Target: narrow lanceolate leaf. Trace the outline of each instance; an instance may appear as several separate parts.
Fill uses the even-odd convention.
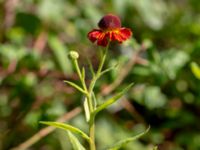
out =
[[[106,73],[114,69],[118,66],[118,64],[116,65],[104,70],[104,71],[101,72],[100,76],[101,76]]]
[[[142,133],[139,134],[135,136],[124,139],[118,142],[106,150],[118,150],[122,147],[129,143],[130,142],[131,142],[138,139],[139,138],[144,135],[149,131],[150,127],[148,129]]]
[[[75,135],[73,135],[69,130],[68,133],[69,138],[74,150],[86,150],[81,144],[78,139],[77,139]]]
[[[94,112],[94,114],[96,114],[100,111],[106,108],[115,102],[127,92],[133,84],[132,82],[131,84],[126,87],[123,91],[118,93],[114,96],[111,98],[107,100],[101,105],[98,107],[97,108]]]
[[[200,79],[200,66],[199,66],[194,62],[192,62],[190,66],[192,71],[194,75],[197,79]]]
[[[84,103],[84,107],[86,120],[88,123],[90,119],[90,113],[88,103],[87,98],[85,98]]]
[[[85,93],[84,89],[81,88],[81,87],[74,83],[70,81],[65,80],[64,82],[70,85],[84,94],[86,94],[86,91]]]
[[[84,132],[77,128],[67,124],[63,123],[55,122],[41,121],[39,122],[42,124],[43,124],[51,126],[58,128],[63,129],[67,131],[71,131],[72,132],[80,135],[87,140],[90,141],[90,139],[87,134],[84,133]]]

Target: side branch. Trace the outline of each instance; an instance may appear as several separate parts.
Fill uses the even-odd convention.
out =
[[[146,50],[146,47],[144,45],[140,45],[142,46],[137,50],[136,51],[132,56],[128,63],[123,66],[118,76],[113,83],[106,87],[101,91],[101,95],[106,95],[110,93],[116,89],[123,81],[125,78],[129,73],[134,65],[138,63],[141,64],[147,64],[148,62],[144,59],[139,56],[141,52]]]

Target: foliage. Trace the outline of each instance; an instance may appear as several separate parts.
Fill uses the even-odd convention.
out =
[[[80,65],[85,67],[85,77],[88,84],[92,76],[89,65],[85,60],[92,59],[93,68],[97,69],[100,55],[98,50],[86,38],[88,31],[95,27],[101,16],[111,12],[120,16],[123,25],[133,30],[133,36],[131,40],[121,45],[112,45],[104,66],[109,67],[115,65],[117,69],[110,70],[98,81],[94,89],[98,94],[96,98],[99,104],[103,104],[103,100],[112,96],[114,91],[121,90],[134,81],[134,85],[121,100],[97,116],[97,143],[99,149],[103,149],[102,145],[111,145],[117,141],[136,135],[144,131],[146,126],[151,125],[151,130],[144,137],[128,144],[122,149],[131,150],[152,150],[156,144],[159,150],[179,150],[183,149],[196,150],[200,148],[199,128],[200,100],[200,82],[199,78],[200,54],[200,25],[199,14],[200,4],[198,0],[186,0],[182,1],[164,0],[125,0],[95,1],[89,0],[73,1],[59,0],[55,1],[51,0],[26,0],[22,1],[2,0],[0,4],[0,43],[0,149],[6,150],[15,147],[25,141],[45,126],[37,123],[41,120],[49,120],[54,121],[81,103],[80,99],[84,100],[79,91],[68,86],[62,81],[66,80],[75,81],[75,85],[80,85],[71,60],[67,57],[69,50],[77,50],[80,55]],[[63,136],[56,131],[30,146],[32,150],[46,149],[50,150],[57,149],[72,149],[71,145],[61,143],[59,139]],[[82,113],[68,122],[85,132],[87,127]],[[122,82],[111,91],[107,93],[109,86],[116,80],[120,81],[120,77],[124,70],[128,71]],[[128,70],[130,62],[138,52],[140,57]],[[72,133],[68,133],[76,144],[76,137]],[[129,100],[128,104],[125,99]]]

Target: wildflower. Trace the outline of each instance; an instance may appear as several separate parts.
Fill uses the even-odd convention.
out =
[[[116,16],[111,14],[107,14],[109,15],[105,15],[99,22],[98,25],[100,29],[94,29],[88,33],[88,37],[90,41],[94,43],[95,42],[97,41],[97,45],[104,46],[104,47],[108,45],[109,41],[117,41],[120,43],[121,43],[126,40],[130,38],[132,34],[131,30],[127,28],[121,27],[121,22],[119,18],[119,17]]]

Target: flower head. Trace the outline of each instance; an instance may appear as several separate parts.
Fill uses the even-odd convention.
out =
[[[107,14],[109,15],[105,15],[98,23],[99,29],[94,29],[88,33],[88,37],[91,42],[96,42],[97,40],[97,45],[103,46],[107,46],[109,41],[119,41],[117,42],[121,43],[126,40],[130,38],[132,34],[131,30],[127,28],[121,27],[121,22],[119,18],[119,17],[116,16],[111,14]]]

